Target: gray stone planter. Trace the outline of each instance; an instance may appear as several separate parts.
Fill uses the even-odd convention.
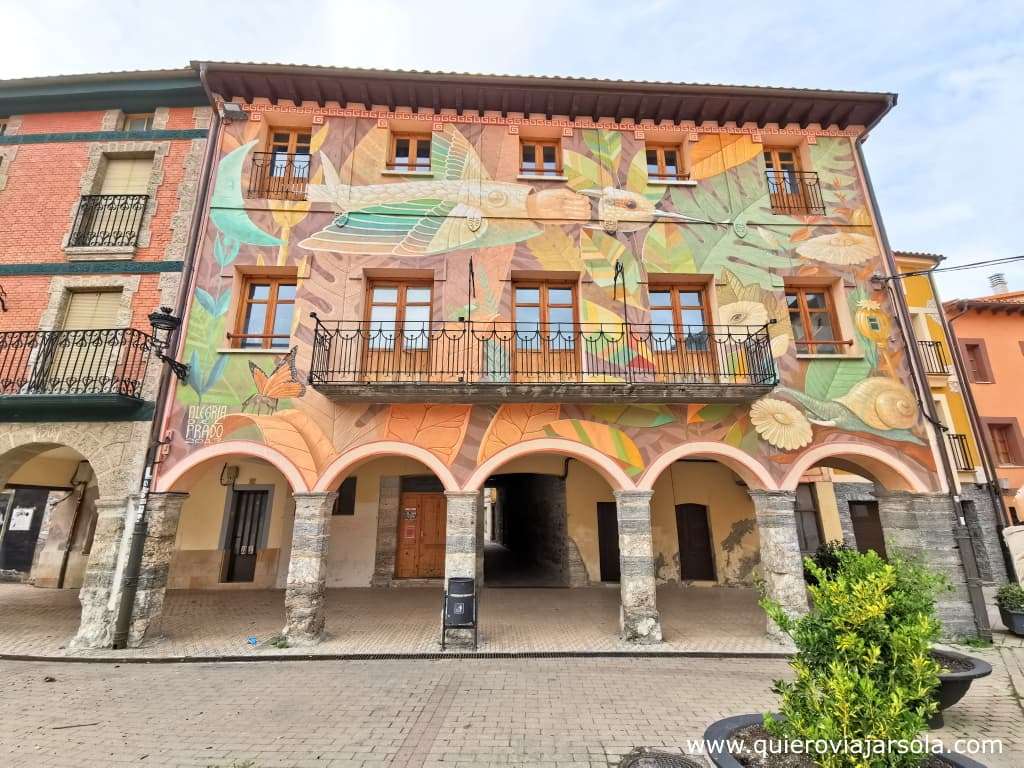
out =
[[[944,722],[943,711],[957,703],[967,692],[972,682],[976,679],[987,676],[993,671],[991,665],[980,659],[946,650],[935,650],[938,655],[954,658],[971,664],[971,668],[960,671],[951,671],[940,673],[939,678],[939,686],[936,692],[939,708],[929,721],[929,728],[941,728]]]
[[[731,738],[735,732],[748,726],[761,723],[763,719],[763,714],[747,714],[730,717],[713,723],[705,730],[704,736],[705,742],[708,747],[708,756],[712,763],[719,768],[745,768],[745,766],[729,753],[722,751],[712,751],[710,747],[715,741],[719,741],[724,747],[724,741]],[[942,758],[956,768],[987,768],[984,765],[965,756],[948,753],[944,753]]]
[[[1003,623],[1011,633],[1017,636],[1024,636],[1024,612],[1012,611],[999,607],[1000,616]]]

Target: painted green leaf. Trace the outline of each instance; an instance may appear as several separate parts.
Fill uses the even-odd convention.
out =
[[[567,149],[563,154],[563,170],[567,178],[567,185],[575,191],[590,189],[597,189],[603,186],[603,179],[601,167],[591,159],[579,153]]]
[[[652,202],[657,203],[665,196],[666,186],[649,185],[646,159],[644,151],[640,150],[634,154],[627,171],[626,186],[628,190],[642,195]]]
[[[596,285],[610,291],[615,287],[615,263],[620,262],[623,268],[623,274],[618,286],[617,298],[621,298],[624,289],[627,303],[633,306],[641,306],[639,289],[641,276],[638,262],[631,250],[614,236],[600,231],[592,231],[582,230],[580,237],[580,253],[583,266]]]
[[[582,131],[584,143],[597,159],[599,163],[612,173],[616,170],[620,159],[622,146],[620,131],[612,131],[587,129]]]
[[[592,416],[601,420],[625,426],[644,428],[663,426],[675,422],[677,418],[668,406],[656,404],[634,404],[630,405],[610,404],[606,405],[592,406],[591,411]]]
[[[739,448],[743,438],[743,430],[741,424],[738,422],[733,424],[724,437],[723,442],[734,447]]]
[[[620,430],[605,424],[576,419],[566,419],[552,422],[544,427],[544,431],[550,437],[567,439],[589,446],[619,462],[630,476],[640,475],[644,467],[643,459],[637,446],[629,436]]]
[[[706,423],[720,421],[730,416],[737,407],[732,404],[714,404],[710,405],[706,405],[694,414],[691,421],[702,422]]]
[[[691,249],[684,236],[682,226],[677,224],[655,223],[648,230],[643,243],[643,260],[648,272],[682,274],[695,273],[697,269]]]
[[[846,394],[855,383],[868,377],[871,369],[870,363],[864,359],[854,360],[815,360],[808,363],[805,381],[804,391],[808,396],[821,400],[831,400]]]

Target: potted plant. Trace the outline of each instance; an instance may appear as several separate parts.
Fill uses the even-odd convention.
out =
[[[1010,632],[1018,636],[1024,636],[1024,587],[1018,584],[1008,584],[1003,586],[998,590],[996,599],[1002,621]]]
[[[919,740],[930,717],[938,710],[937,692],[941,667],[932,654],[932,645],[940,633],[933,602],[943,579],[915,564],[895,559],[887,563],[876,554],[837,549],[835,569],[828,570],[807,559],[813,608],[804,617],[789,618],[778,603],[766,598],[761,603],[771,619],[793,639],[797,652],[791,663],[795,679],[776,683],[780,701],[779,714],[745,715],[713,723],[705,733],[712,761],[721,768],[755,768],[819,766],[826,768],[908,768],[912,765],[978,767],[977,762],[955,754],[921,754],[925,743]],[[907,745],[905,753],[872,750],[874,745],[887,742]],[[792,749],[805,744],[814,748],[801,754],[771,754],[784,744]],[[757,751],[757,745],[774,744],[776,749]],[[741,739],[746,746],[731,752]]]
[[[940,665],[939,684],[935,694],[938,709],[929,717],[928,728],[938,728],[944,725],[943,711],[957,703],[967,692],[974,680],[991,674],[993,668],[986,661],[949,650],[932,649],[931,656]]]

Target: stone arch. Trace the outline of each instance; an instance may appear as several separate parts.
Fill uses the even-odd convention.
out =
[[[502,450],[479,465],[464,485],[465,491],[478,491],[490,476],[496,473],[501,467],[514,459],[534,454],[559,454],[573,457],[590,466],[605,478],[613,490],[635,490],[636,486],[619,464],[604,454],[588,446],[568,440],[553,438],[543,438],[514,444]]]
[[[796,489],[802,476],[815,464],[823,464],[866,476],[888,491],[908,491],[916,493],[927,493],[939,490],[931,488],[909,465],[893,453],[871,445],[857,443],[837,442],[818,445],[808,450],[796,460],[780,484],[780,489],[792,491]]]
[[[288,481],[293,493],[307,493],[310,489],[299,468],[283,454],[270,446],[248,441],[227,441],[201,448],[191,453],[157,478],[155,489],[159,492],[187,490],[210,461],[231,456],[240,456],[261,459],[275,467]]]
[[[751,488],[762,490],[775,490],[779,488],[765,467],[748,454],[737,448],[721,442],[696,442],[682,444],[662,454],[651,464],[638,481],[637,488],[644,490],[652,490],[660,474],[675,462],[685,458],[702,458],[715,460],[730,468],[734,472]]]
[[[447,491],[458,491],[460,487],[451,470],[434,454],[421,447],[397,441],[379,441],[361,445],[345,452],[323,471],[312,490],[316,492],[333,490],[338,481],[361,464],[374,459],[392,456],[400,456],[415,460],[424,465],[434,473]]]

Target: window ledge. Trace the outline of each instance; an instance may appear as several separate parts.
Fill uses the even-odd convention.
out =
[[[67,246],[63,249],[68,261],[111,260],[132,260],[137,250],[136,246]]]
[[[824,353],[820,354],[808,353],[797,353],[796,358],[809,360],[822,359],[855,360],[864,359],[864,354],[860,353]]]
[[[276,355],[287,354],[291,348],[272,349],[258,348],[244,348],[229,347],[225,348],[219,348],[216,350],[217,354],[231,354],[264,355]]]
[[[536,181],[550,181],[567,182],[569,177],[562,175],[530,174],[519,174],[516,178],[519,180]]]
[[[698,185],[698,181],[687,179],[652,179],[648,178],[648,186],[674,186],[695,187]]]
[[[431,170],[426,171],[418,170],[407,170],[385,169],[380,174],[384,176],[407,176],[430,177],[434,177],[434,172]]]

